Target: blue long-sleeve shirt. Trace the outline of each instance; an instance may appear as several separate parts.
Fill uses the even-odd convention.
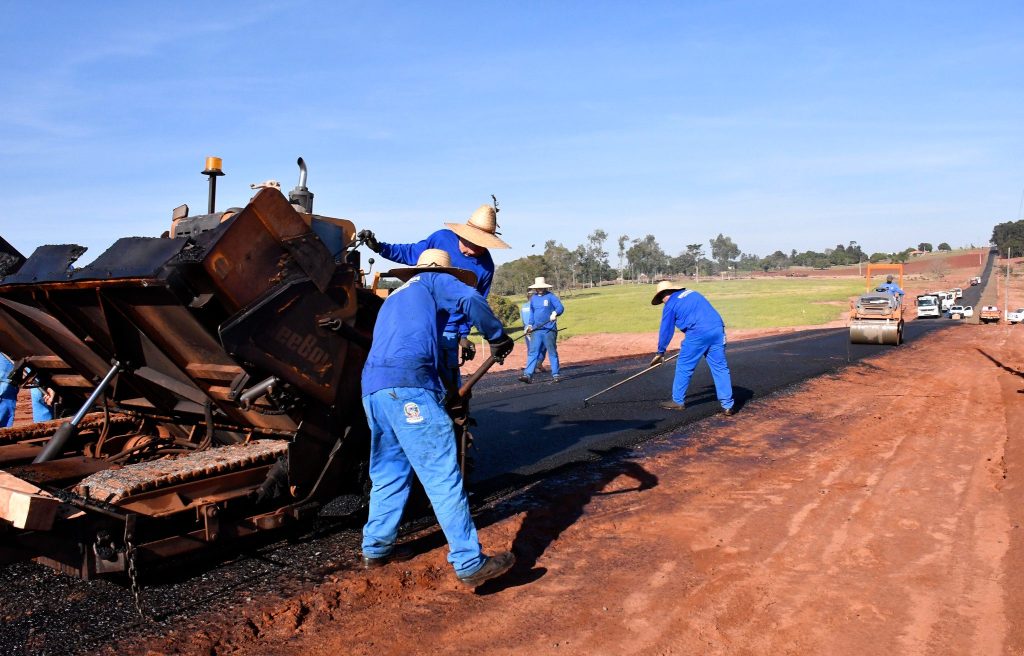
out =
[[[503,326],[493,313],[484,298],[472,288],[447,273],[419,273],[388,296],[378,315],[373,334],[373,342],[362,373],[362,395],[366,396],[383,388],[392,387],[418,387],[441,393],[444,389],[438,372],[441,365],[439,344],[441,333],[451,314],[461,312],[490,341],[497,339],[504,333]]]
[[[664,354],[674,334],[674,327],[684,333],[706,334],[716,332],[724,332],[724,323],[720,315],[705,297],[696,291],[683,289],[670,295],[664,304],[662,319],[659,334],[658,353]]]
[[[886,291],[893,294],[897,294],[901,296],[905,295],[904,289],[903,291],[896,282],[886,282],[879,286],[877,289]]]
[[[534,332],[553,330],[557,329],[557,323],[551,320],[551,315],[553,311],[557,315],[562,315],[564,308],[559,299],[553,294],[549,292],[547,293],[534,295],[530,300],[530,305],[528,317],[528,325],[531,326]]]
[[[379,242],[379,254],[389,260],[407,265],[415,265],[422,252],[430,248],[443,250],[449,254],[452,266],[471,271],[477,275],[476,290],[486,299],[489,294],[495,270],[493,260],[489,252],[485,250],[479,257],[465,255],[459,248],[459,237],[451,230],[443,229],[435,232],[420,242],[409,244],[394,244]],[[464,336],[469,333],[471,322],[460,311],[451,315],[444,331]]]

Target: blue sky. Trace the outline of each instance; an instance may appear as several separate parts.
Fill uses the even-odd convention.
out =
[[[205,212],[204,157],[221,156],[227,176],[219,180],[219,208],[246,202],[250,183],[275,177],[288,190],[297,182],[296,156],[306,158],[317,213],[351,219],[389,242],[415,241],[498,195],[503,235],[514,249],[495,253],[498,263],[540,251],[547,238],[575,247],[596,227],[616,236],[654,234],[670,254],[724,232],[747,253],[815,249],[856,240],[868,251],[895,251],[922,241],[985,244],[995,223],[1019,219],[1024,178],[1024,2],[819,2],[602,3],[544,2],[3,3],[0,87],[0,175],[6,183],[0,233],[27,255],[39,244],[75,242],[90,247],[89,261],[121,235],[157,235],[168,227],[172,208],[183,202]]]

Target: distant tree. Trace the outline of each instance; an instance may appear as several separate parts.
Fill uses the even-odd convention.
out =
[[[548,274],[552,279],[549,283],[554,285],[555,289],[564,289],[567,283],[574,279],[577,257],[575,253],[554,240],[547,240],[545,244],[545,249],[543,257]]]
[[[909,258],[911,253],[914,249],[910,247],[900,252],[891,254],[890,259],[895,263],[905,263]]]
[[[1024,220],[1001,223],[994,226],[993,233],[991,240],[1001,254],[1005,256],[1010,249],[1015,253],[1020,253],[1024,252]]]
[[[583,277],[592,284],[603,279],[605,271],[609,268],[608,259],[608,252],[604,250],[604,244],[608,236],[604,230],[597,229],[587,237],[587,241],[580,256],[580,266]]]
[[[535,278],[539,276],[550,276],[549,267],[544,257],[537,255],[531,255],[502,264],[496,269],[492,285],[492,291],[498,295],[518,295],[524,293],[527,287],[534,282]]]
[[[938,250],[941,251],[950,251],[952,250],[949,244],[945,242],[943,242],[938,245]]]
[[[634,239],[626,254],[631,268],[635,274],[645,273],[649,276],[654,276],[667,270],[669,258],[662,249],[653,235],[649,234],[641,239]]]
[[[790,258],[780,250],[776,250],[775,252],[765,257],[761,263],[761,267],[764,271],[775,270],[779,270],[784,268],[790,263]]]
[[[717,237],[709,242],[710,246],[711,257],[718,262],[721,267],[726,267],[729,262],[737,258],[740,254],[740,248],[734,243],[732,239],[720,233]]]
[[[580,244],[571,253],[573,258],[572,263],[572,285],[574,289],[577,286],[583,275],[583,269],[586,256],[586,249],[584,245]]]
[[[917,250],[927,252],[932,252],[933,248],[932,244],[927,242],[923,242],[918,244]]]
[[[510,326],[521,321],[521,315],[519,309],[519,305],[505,296],[498,294],[490,294],[487,300],[490,307],[501,323],[506,326]]]
[[[680,273],[684,275],[690,275],[696,272],[697,265],[703,256],[703,247],[700,243],[687,245],[687,249],[674,258],[670,262],[670,271],[673,273]]]
[[[890,255],[886,253],[876,252],[870,255],[869,262],[872,263],[878,263],[890,259]]]
[[[943,279],[950,271],[949,267],[946,264],[946,258],[933,258],[933,261],[931,271],[935,276],[936,278]]]
[[[618,277],[622,280],[624,272],[623,272],[627,246],[629,239],[628,235],[624,234],[617,239],[618,247],[618,268],[619,272]]]

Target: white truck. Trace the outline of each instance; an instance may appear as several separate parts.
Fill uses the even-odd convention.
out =
[[[950,291],[937,291],[932,293],[940,298],[940,308],[941,312],[946,312],[955,303],[954,294]]]
[[[954,294],[956,300],[958,300],[962,298],[963,294],[962,288],[957,288],[951,290]]]
[[[1017,308],[1016,310],[1007,312],[1006,317],[1006,321],[1010,324],[1014,324],[1024,322],[1024,308]]]
[[[936,294],[924,294],[916,297],[916,309],[918,318],[927,317],[941,317],[940,300]]]

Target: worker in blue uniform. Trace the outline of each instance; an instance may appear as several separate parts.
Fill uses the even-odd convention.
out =
[[[388,273],[406,282],[385,299],[375,323],[372,345],[362,373],[362,402],[371,432],[369,517],[363,531],[363,567],[372,568],[409,557],[408,553],[394,548],[403,511],[410,492],[413,472],[417,475],[430,501],[450,548],[448,559],[461,583],[474,587],[511,569],[515,559],[511,551],[488,556],[481,550],[457,461],[455,433],[443,401],[446,391],[440,377],[441,353],[439,347],[441,332],[452,314],[459,312],[490,342],[492,354],[499,362],[512,351],[513,342],[482,296],[470,286],[476,282],[474,273],[453,267],[446,252],[436,249],[426,249],[412,268],[394,269]]]
[[[37,386],[31,388],[31,395],[33,418],[33,422],[39,422],[52,420],[54,416],[53,412],[54,390],[49,388],[45,389],[41,387]]]
[[[12,426],[14,420],[19,386],[9,382],[8,377],[13,369],[13,364],[11,360],[7,358],[5,354],[0,353],[0,428],[4,428]]]
[[[672,390],[672,401],[660,403],[664,409],[684,410],[687,389],[694,370],[701,357],[705,358],[713,377],[716,393],[724,414],[734,415],[734,401],[730,373],[725,355],[726,339],[723,319],[707,299],[697,292],[683,288],[670,281],[662,281],[658,286],[651,305],[664,304],[656,354],[650,362],[650,366],[661,364],[676,327],[686,335],[680,348]]]
[[[527,324],[525,329],[531,340],[528,355],[526,368],[519,380],[525,383],[532,383],[532,377],[542,358],[541,347],[545,349],[549,358],[553,382],[560,382],[560,369],[557,348],[557,326],[556,319],[565,311],[562,303],[550,290],[552,286],[545,282],[544,277],[535,277],[535,283],[528,288],[534,290],[534,294],[531,298]]]
[[[886,282],[878,287],[877,290],[889,293],[897,297],[901,302],[905,294],[904,290],[900,288],[898,284],[894,282],[893,274],[886,277]]]
[[[529,326],[531,306],[530,301],[535,294],[533,289],[527,289],[527,301],[520,306],[520,315],[524,330]],[[543,363],[546,353],[546,348],[542,339],[539,348],[539,359],[535,371],[540,372],[544,371]],[[527,353],[535,336],[527,332],[524,336],[524,341],[527,347]]]
[[[395,244],[378,241],[371,230],[360,231],[357,236],[372,250],[387,259],[402,264],[413,265],[426,249],[439,249],[448,253],[453,266],[473,272],[476,276],[475,289],[486,299],[489,293],[495,270],[494,263],[488,248],[510,248],[498,235],[495,208],[489,205],[481,205],[465,224],[446,223],[447,228],[436,231],[420,242],[405,244]],[[459,372],[461,347],[462,360],[471,360],[475,355],[475,347],[469,339],[470,323],[461,310],[451,314],[442,334],[441,348],[442,358],[441,377],[449,391],[456,388],[462,383]]]

